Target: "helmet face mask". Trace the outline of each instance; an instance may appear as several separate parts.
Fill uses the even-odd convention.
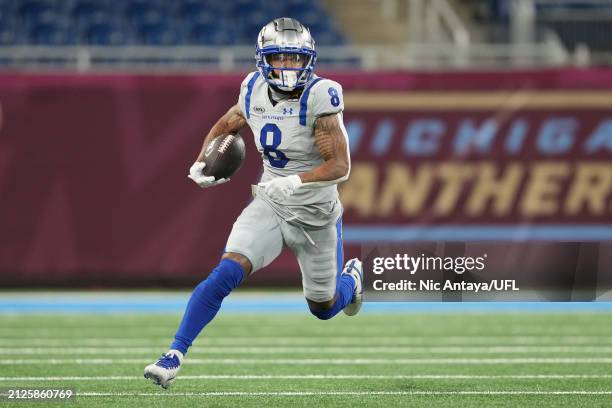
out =
[[[301,89],[312,77],[316,62],[316,54],[313,40],[308,29],[296,20],[288,18],[279,18],[265,25],[258,35],[255,58],[257,67],[264,79],[274,88],[280,91],[289,92]]]

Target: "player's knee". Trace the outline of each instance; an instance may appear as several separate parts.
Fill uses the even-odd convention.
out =
[[[249,275],[252,271],[252,267],[251,263],[248,258],[243,255],[237,253],[231,252],[227,252],[223,254],[222,259],[230,259],[238,263],[242,268],[244,272],[245,277]]]
[[[243,266],[231,259],[224,258],[220,262],[205,279],[198,284],[194,290],[193,296],[205,305],[212,308],[216,308],[220,307],[221,301],[233,290],[240,285],[244,278],[245,274]]]
[[[327,301],[321,302],[317,302],[307,299],[307,301],[310,311],[313,315],[321,320],[329,320],[335,314],[331,314],[334,303],[334,299]]]

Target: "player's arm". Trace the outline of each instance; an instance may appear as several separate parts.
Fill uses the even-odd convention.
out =
[[[310,171],[298,174],[304,187],[320,187],[328,185],[340,183],[348,178],[350,170],[350,157],[347,142],[347,136],[343,126],[341,112],[317,117],[314,127],[314,132],[315,144],[325,162]]]
[[[230,133],[235,133],[239,131],[247,125],[246,120],[239,106],[234,105],[215,123],[205,138],[200,152],[195,163],[191,166],[188,177],[202,188],[205,188],[223,183],[229,181],[229,179],[216,179],[212,176],[204,176],[203,171],[205,166],[204,159],[207,146],[217,136]]]
[[[206,148],[209,142],[219,135],[226,134],[233,134],[238,132],[248,124],[238,104],[233,106],[222,116],[217,121],[210,130],[203,142],[202,148],[196,160],[197,161],[203,161]]]

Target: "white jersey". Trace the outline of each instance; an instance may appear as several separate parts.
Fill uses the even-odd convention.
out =
[[[280,101],[273,105],[268,94],[268,85],[258,71],[248,74],[242,83],[238,103],[253,133],[256,147],[262,156],[264,171],[260,181],[265,182],[274,178],[287,176],[309,171],[321,165],[324,161],[314,143],[314,123],[319,116],[342,112],[344,108],[341,86],[337,82],[315,76],[305,87],[299,98]],[[294,194],[282,203],[275,202],[268,197],[263,197],[279,215],[289,222],[312,227],[322,227],[335,222],[341,213],[341,206],[338,199],[338,193],[336,185],[326,187],[297,189]]]

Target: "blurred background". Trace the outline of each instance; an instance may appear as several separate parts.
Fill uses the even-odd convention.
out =
[[[453,254],[469,253],[469,242],[483,241],[504,246],[495,262],[520,264],[536,270],[552,258],[560,243],[575,242],[563,264],[569,272],[587,268],[592,279],[608,279],[612,257],[612,0],[262,0],[0,0],[0,285],[5,288],[73,287],[85,288],[188,287],[201,280],[217,262],[235,218],[250,200],[250,184],[256,183],[261,164],[249,129],[243,132],[248,147],[246,164],[230,183],[203,192],[185,177],[210,126],[237,100],[240,82],[254,67],[254,46],[257,32],[267,21],[281,16],[297,18],[311,29],[319,55],[317,73],[342,83],[353,164],[351,179],[340,187],[344,205],[344,236],[347,256],[359,255],[363,244],[425,242],[464,243],[448,247]],[[299,286],[300,278],[297,262],[287,253],[257,274],[249,286]]]

